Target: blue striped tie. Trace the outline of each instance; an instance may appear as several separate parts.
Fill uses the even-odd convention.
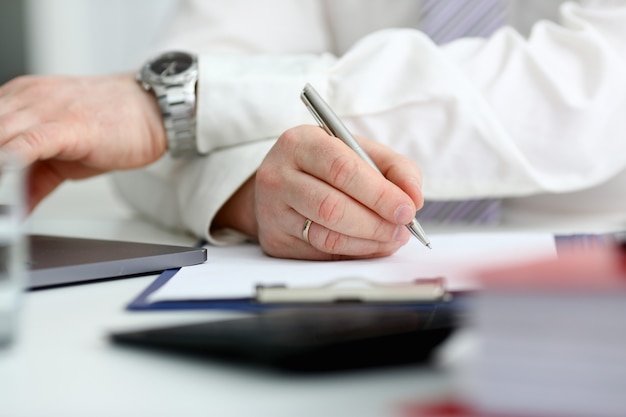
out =
[[[435,43],[442,44],[461,37],[487,37],[506,23],[506,6],[503,0],[423,0],[422,4],[420,24],[421,30],[430,36]]]
[[[435,43],[442,44],[464,36],[477,37],[487,37],[506,22],[506,6],[504,0],[422,0],[420,27],[423,32],[429,35]],[[501,206],[501,201],[496,199],[474,199],[458,201],[440,201],[428,200],[417,215],[420,222],[430,224],[496,224],[500,222]]]

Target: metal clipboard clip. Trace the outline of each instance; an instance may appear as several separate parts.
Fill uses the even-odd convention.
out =
[[[361,278],[348,277],[334,280],[320,286],[295,286],[289,287],[285,285],[256,285],[256,301],[260,303],[374,303],[396,303],[438,301],[448,300],[451,296],[446,290],[444,277],[426,278],[421,278],[410,281],[398,283],[380,283]]]

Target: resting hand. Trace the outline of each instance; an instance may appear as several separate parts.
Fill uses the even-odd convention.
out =
[[[381,257],[392,254],[408,241],[410,233],[404,225],[410,222],[423,202],[421,194],[421,175],[417,166],[406,158],[375,142],[359,139],[362,146],[383,173],[384,177],[374,170],[341,141],[328,135],[320,128],[312,126],[301,126],[285,132],[270,151],[254,176],[223,209],[235,213],[241,207],[250,207],[253,199],[256,222],[238,229],[257,236],[264,251],[270,256],[320,260]],[[305,241],[302,233],[306,218],[312,221],[308,234],[309,242]],[[241,223],[253,215],[239,216]]]
[[[19,77],[0,87],[0,152],[9,152],[17,154],[25,164],[31,165],[28,180],[28,203],[30,210],[66,179],[82,179],[111,170],[135,168],[149,164],[164,154],[166,147],[165,134],[156,100],[141,89],[130,73],[103,77],[53,77],[31,76]]]

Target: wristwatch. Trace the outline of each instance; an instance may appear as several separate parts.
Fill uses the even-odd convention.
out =
[[[197,59],[195,55],[185,52],[173,51],[164,53],[146,63],[137,74],[136,78],[146,91],[152,91],[157,98],[161,111],[167,139],[168,150],[172,157],[192,157],[198,155],[196,140],[196,86],[198,75]]]

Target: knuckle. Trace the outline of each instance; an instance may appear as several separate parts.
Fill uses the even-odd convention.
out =
[[[283,132],[279,137],[274,147],[276,149],[283,155],[289,155],[289,161],[296,166],[303,166],[307,156],[307,153],[304,149],[303,143],[305,138],[302,135],[302,129],[299,127],[293,127]]]
[[[339,188],[344,188],[354,180],[359,174],[360,161],[352,155],[343,154],[334,157],[329,170],[330,179],[335,186]]]
[[[333,231],[329,231],[324,238],[322,245],[324,251],[328,253],[337,254],[341,254],[346,246],[348,237],[342,234]]]
[[[9,112],[1,116],[0,117],[0,139],[7,139],[15,136],[19,133],[20,129],[24,131],[24,124],[23,119],[34,119],[29,121],[32,125],[36,119],[36,118],[30,115],[30,113],[28,109],[17,111],[10,109]]]
[[[261,164],[257,170],[255,176],[255,180],[257,187],[265,188],[267,187],[272,188],[281,186],[281,178],[277,171],[268,164]]]
[[[381,188],[378,189],[373,191],[372,196],[373,194],[373,208],[377,208],[381,206],[385,204],[384,203],[388,201],[389,197],[388,192],[384,189],[379,189]]]
[[[372,190],[372,208],[380,214],[386,214],[384,212],[387,207],[395,207],[397,199],[393,191],[386,187],[377,187],[377,189]]]
[[[371,240],[382,241],[390,241],[393,239],[396,228],[396,226],[389,227],[389,224],[381,219],[378,219],[373,226]]]
[[[26,147],[32,149],[36,149],[40,148],[44,145],[45,141],[44,135],[41,131],[37,129],[33,129],[22,133],[20,136],[20,140],[21,146]]]
[[[403,205],[410,204],[406,196],[403,196],[401,191],[393,187],[382,186],[384,187],[371,187],[371,193],[372,197],[371,202],[367,204],[378,216],[387,221],[395,224],[396,218],[396,211],[399,206]]]
[[[332,228],[342,221],[345,216],[345,205],[341,202],[339,198],[329,195],[325,196],[319,205],[318,214],[318,218],[321,219],[322,223],[328,227]]]
[[[300,136],[297,128],[289,128],[289,129],[283,132],[279,137],[277,142],[284,146],[293,146],[300,140]]]

